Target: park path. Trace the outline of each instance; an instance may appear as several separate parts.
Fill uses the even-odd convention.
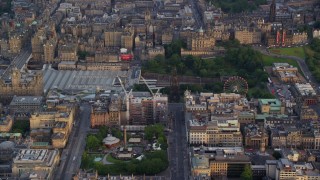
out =
[[[257,47],[253,46],[253,49],[257,50],[263,54],[268,56],[280,58],[283,58],[295,60],[298,64],[305,78],[310,80],[308,81],[317,87],[319,87],[319,85],[313,76],[307,65],[305,61],[306,60],[299,57],[286,55],[284,55],[276,54],[271,52],[267,49],[263,47]]]

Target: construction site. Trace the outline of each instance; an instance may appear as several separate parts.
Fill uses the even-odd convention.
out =
[[[164,95],[159,92],[161,88],[151,85],[149,85],[147,80],[140,76],[139,81],[144,84],[148,87],[149,91],[134,91],[126,89],[123,80],[118,75],[116,82],[121,87],[122,91],[112,91],[100,90],[96,92],[92,102],[91,121],[91,127],[94,128],[101,126],[109,126],[118,127],[126,125],[131,126],[142,126],[159,123],[166,125],[166,122],[168,110],[168,99],[167,95]]]

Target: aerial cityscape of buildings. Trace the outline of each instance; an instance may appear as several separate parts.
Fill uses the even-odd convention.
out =
[[[262,2],[244,1],[246,5],[236,4],[242,1],[198,0],[108,0],[104,1],[60,0],[0,0],[0,179],[97,180],[102,179],[111,180],[143,180],[147,179],[176,180],[232,179],[301,180],[320,179],[320,91],[319,74],[320,26],[320,2],[316,0],[266,0]],[[224,72],[211,72],[210,68],[226,66],[234,69]],[[246,60],[242,68],[235,64],[240,62],[233,54]],[[257,62],[251,61],[255,54],[260,58]]]

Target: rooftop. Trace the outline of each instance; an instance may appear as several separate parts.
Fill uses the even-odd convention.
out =
[[[14,162],[23,162],[27,163],[42,162],[46,160],[49,151],[46,149],[21,149],[18,154],[14,160]]]
[[[198,155],[200,156],[194,156],[192,159],[192,164],[193,168],[209,168],[209,160],[206,156],[202,155]]]
[[[56,88],[62,90],[72,91],[85,90],[96,90],[98,86],[101,89],[106,89],[111,90],[122,91],[121,86],[115,86],[115,82],[117,78],[117,76],[126,78],[127,84],[129,87],[138,81],[139,76],[137,76],[137,70],[121,71],[83,71],[59,70],[59,71],[51,69],[47,69],[44,73],[44,91],[46,92],[51,89]]]
[[[284,169],[288,170],[295,171],[295,169],[292,162],[287,159],[283,158],[281,158],[278,163],[278,167],[282,170]]]
[[[301,96],[311,96],[309,95],[315,96],[316,94],[315,90],[314,89],[311,85],[310,83],[300,84],[301,83],[296,83],[295,86],[294,86]]]
[[[10,104],[11,106],[18,105],[27,105],[31,104],[36,105],[41,105],[41,104],[43,97],[39,96],[14,96]]]
[[[280,100],[276,99],[259,99],[259,102],[263,105],[277,106],[281,106],[281,104]]]

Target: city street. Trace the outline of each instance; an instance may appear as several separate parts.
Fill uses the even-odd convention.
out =
[[[11,65],[11,66],[13,65],[17,67],[18,69],[22,69],[23,67],[31,57],[31,48],[25,48],[27,49],[22,49],[20,54],[18,55],[12,60]],[[9,78],[8,77],[10,74],[10,65],[4,72],[1,76],[5,78]]]
[[[75,174],[80,167],[81,162],[81,158],[85,148],[85,141],[90,125],[90,105],[88,104],[84,104],[80,106],[80,112],[78,118],[75,122],[75,125],[69,138],[69,140],[67,146],[63,151],[61,157],[61,162],[54,179],[68,180],[72,179],[72,175]]]
[[[198,7],[197,1],[191,0],[189,0],[189,5],[190,3],[193,14],[193,18],[194,17],[197,24],[197,28],[204,27],[200,13],[200,11]]]
[[[189,159],[188,153],[189,151],[187,144],[186,129],[186,125],[184,115],[184,107],[183,109],[184,104],[180,103],[169,103],[169,109],[173,114],[173,119],[172,121],[173,129],[170,134],[168,139],[169,145],[169,161],[171,174],[171,178],[169,179],[180,180],[185,180],[189,179],[190,170]]]

